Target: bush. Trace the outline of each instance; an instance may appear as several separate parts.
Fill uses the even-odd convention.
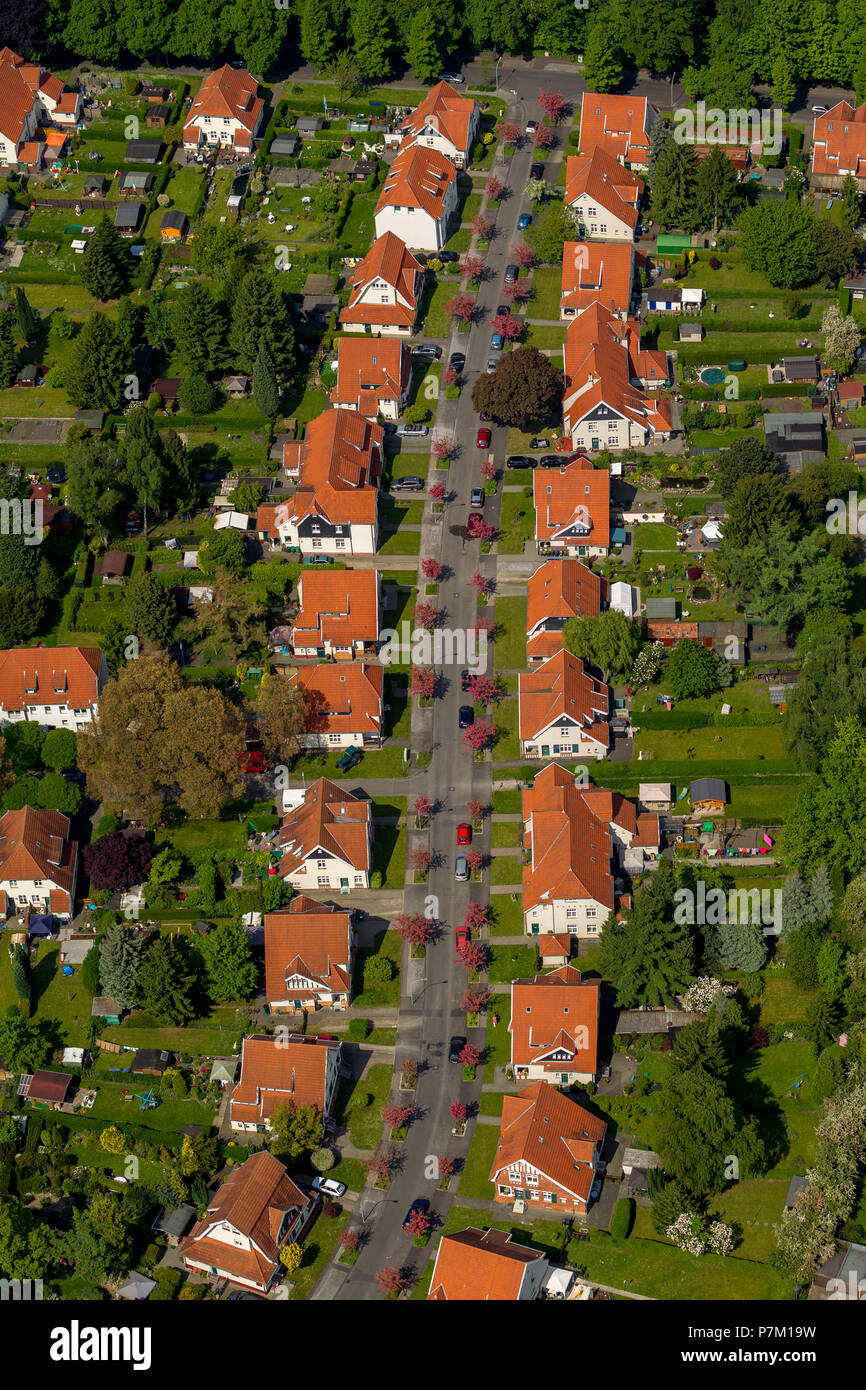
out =
[[[362,1041],[367,1037],[372,1028],[371,1020],[360,1018],[355,1018],[350,1021],[347,1032],[348,1037],[353,1040]]]
[[[323,1207],[322,1213],[324,1217],[331,1219],[337,1218],[342,1213],[342,1207],[338,1202],[332,1201],[328,1201]]]
[[[368,1092],[358,1092],[353,1099],[353,1108],[367,1108],[373,1103],[373,1095]]]
[[[631,1232],[634,1218],[634,1201],[630,1198],[621,1198],[616,1203],[610,1225],[610,1235],[616,1239],[624,1240],[628,1238]]]
[[[318,1172],[323,1173],[328,1171],[335,1166],[335,1155],[331,1150],[325,1147],[321,1147],[312,1152],[310,1160],[312,1165]]]
[[[373,890],[378,890],[382,888],[383,880],[383,873],[379,870],[374,870],[370,876],[370,888]]]
[[[713,256],[709,258],[709,264],[710,269],[717,270],[721,268],[721,261],[717,257]]]
[[[365,983],[387,983],[393,978],[393,964],[387,956],[373,955],[365,963],[363,973]]]

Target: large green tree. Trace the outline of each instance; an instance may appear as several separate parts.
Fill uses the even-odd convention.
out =
[[[677,700],[699,698],[708,695],[719,689],[723,681],[720,659],[713,651],[692,639],[684,638],[677,642],[668,659],[665,670],[665,682]]]
[[[762,271],[774,287],[797,288],[813,283],[817,272],[817,225],[811,209],[803,203],[787,199],[780,202],[761,202],[747,209],[738,220],[738,244],[750,269]]]
[[[429,6],[423,4],[414,14],[405,53],[406,61],[412,68],[417,79],[424,84],[431,85],[435,82],[441,69],[443,56],[449,46],[449,40],[444,34],[439,20]]]
[[[257,267],[247,271],[240,282],[233,302],[229,340],[235,366],[242,370],[252,373],[261,342],[264,343],[279,371],[284,372],[290,369],[293,344],[293,334],[287,304],[275,276],[269,271]]]
[[[736,441],[730,446],[721,450],[716,461],[716,475],[720,491],[724,497],[730,498],[740,480],[746,477],[760,477],[779,472],[781,466],[778,458],[764,441],[756,436],[747,436]]]
[[[80,264],[79,275],[86,289],[98,300],[105,301],[118,298],[126,289],[129,258],[128,246],[119,235],[108,215],[104,213],[97,222],[96,229],[87,242]]]
[[[563,629],[563,642],[568,650],[601,671],[603,682],[609,682],[612,676],[624,676],[630,673],[642,642],[640,626],[615,609],[607,609],[597,617],[579,617],[568,620]]]
[[[584,52],[584,63],[583,76],[588,90],[601,93],[611,92],[622,79],[623,68],[609,29],[598,22],[590,29]]]
[[[111,322],[102,313],[94,313],[86,321],[76,341],[76,351],[64,374],[64,383],[70,400],[75,407],[108,410],[117,408],[123,399],[124,383],[130,360],[129,353]]]
[[[258,980],[258,967],[253,959],[248,933],[238,921],[224,921],[200,941],[199,947],[205,966],[205,978],[208,995],[213,1003],[223,1003],[250,998],[255,992]]]
[[[196,1015],[193,1000],[195,976],[180,946],[160,937],[150,945],[139,970],[138,981],[142,1006],[160,1023],[184,1027]]]
[[[356,0],[351,9],[351,29],[355,56],[361,76],[367,80],[384,81],[390,76],[394,36],[392,23],[385,0]]]
[[[295,1160],[318,1145],[322,1131],[321,1117],[314,1105],[298,1105],[288,1102],[275,1108],[270,1120],[270,1150],[274,1155]]]
[[[132,631],[161,646],[168,646],[175,625],[176,611],[171,592],[153,573],[143,573],[129,581],[126,592],[126,604]]]
[[[335,55],[338,33],[331,7],[327,0],[303,0],[301,11],[300,36],[301,51],[306,62],[323,70]]]
[[[196,280],[181,291],[172,304],[170,312],[171,325],[178,353],[187,371],[207,373],[216,369],[223,363],[226,328],[223,308],[207,284],[201,280]]]
[[[16,348],[11,317],[8,313],[0,313],[0,389],[6,389],[14,384],[17,374],[18,353]]]
[[[272,421],[279,411],[281,397],[273,360],[263,338],[259,345],[252,376],[252,390],[253,398],[258,409]]]
[[[694,946],[688,927],[675,921],[674,877],[670,861],[663,860],[649,881],[642,884],[624,923],[609,919],[602,934],[601,947],[604,973],[616,990],[618,1006],[625,1008],[668,1005],[692,982]]]
[[[114,925],[101,941],[99,952],[99,981],[102,994],[115,1001],[124,1009],[133,1008],[140,999],[139,976],[147,948],[144,938],[125,925]]]
[[[850,879],[866,866],[866,733],[854,715],[840,712],[836,732],[814,776],[804,779],[799,785],[786,817],[782,838],[782,846],[786,861],[805,874],[823,863]]]
[[[651,211],[653,220],[663,226],[675,226],[689,232],[697,231],[705,219],[700,204],[698,166],[694,150],[691,146],[674,139],[666,144],[656,161],[653,175]]]

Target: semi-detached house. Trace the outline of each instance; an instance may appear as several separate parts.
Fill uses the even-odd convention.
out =
[[[457,178],[454,164],[446,156],[416,143],[401,148],[391,166],[380,193],[374,216],[377,238],[390,231],[409,247],[432,252],[442,249],[448,236],[449,224],[458,202]]]
[[[535,534],[538,553],[562,552],[578,556],[602,556],[608,554],[610,546],[610,473],[605,469],[594,469],[590,460],[582,456],[564,456],[562,465],[557,469],[536,470],[533,476],[533,495],[536,515]]]
[[[376,652],[380,633],[379,570],[347,570],[305,571],[298,580],[299,611],[292,627],[292,652],[298,658],[333,657],[338,663]]]
[[[328,779],[321,778],[302,791],[285,794],[295,799],[295,804],[288,807],[280,825],[279,846],[282,852],[279,871],[285,881],[298,891],[336,891],[347,893],[355,889],[368,888],[372,861],[372,822],[371,803],[356,797]]]
[[[530,1209],[580,1214],[587,1210],[593,1182],[602,1154],[606,1131],[605,1122],[542,1080],[515,1095],[506,1095],[503,1100],[500,1138],[489,1177],[495,1186],[495,1201],[505,1204],[521,1201],[530,1204]]]
[[[531,788],[522,791],[523,842],[529,858],[523,869],[523,901],[524,931],[531,935],[566,932],[585,938],[597,938],[614,906],[613,849],[609,827],[596,817],[581,795],[573,775],[554,763],[537,775]]]
[[[628,94],[620,95],[585,92],[581,97],[579,154],[587,155],[599,148],[628,170],[648,168],[651,130],[659,111],[648,99]]]
[[[379,419],[396,422],[407,401],[412,377],[409,347],[395,336],[384,340],[364,338],[343,337],[338,340],[337,381],[331,392],[331,402],[336,407],[355,412],[372,423]]]
[[[347,1008],[351,1000],[351,983],[353,956],[352,913],[312,899],[303,894],[295,894],[288,909],[264,915],[265,981],[265,996],[272,1012]]]
[[[447,82],[441,81],[432,87],[425,99],[404,122],[398,136],[386,137],[386,143],[393,143],[399,138],[401,151],[414,145],[433,150],[447,158],[458,168],[466,167],[479,134],[480,114],[479,104],[471,98],[462,96]]]
[[[15,167],[22,156],[22,162],[38,166],[43,149],[57,146],[47,138],[52,133],[44,128],[48,123],[74,130],[81,118],[81,96],[68,90],[60,79],[40,67],[39,63],[28,63],[7,46],[0,50],[0,163]]]
[[[563,647],[562,633],[566,622],[576,617],[598,617],[601,609],[603,579],[575,558],[548,559],[534,571],[527,583],[527,656],[530,667],[557,654]]]
[[[564,649],[518,677],[518,727],[522,756],[529,758],[584,757],[599,760],[607,756],[611,741],[609,723],[611,704],[611,688],[588,675],[581,659]]]
[[[590,152],[567,157],[565,206],[572,208],[577,217],[582,236],[589,239],[632,241],[637,225],[639,208],[644,189],[644,181],[620,164],[600,146]]]
[[[597,303],[570,323],[563,352],[564,373],[563,424],[575,448],[615,451],[668,440],[673,432],[670,398],[660,392],[670,385],[671,372],[665,351],[640,348],[639,325],[634,319],[620,320]]]
[[[231,1128],[238,1132],[268,1133],[275,1110],[289,1106],[312,1106],[321,1118],[323,1134],[331,1115],[340,1072],[341,1044],[337,1039],[327,1040],[301,1034],[249,1036],[243,1039],[239,1080],[229,1100],[229,1117]]]
[[[287,679],[304,693],[306,707],[305,731],[299,736],[302,746],[309,749],[379,747],[382,741],[384,670],[383,665],[352,662],[348,663],[318,664],[300,667]]]
[[[252,151],[253,142],[261,127],[264,108],[264,100],[257,96],[257,83],[249,73],[225,65],[206,76],[193,101],[183,133],[183,144],[186,149],[194,149],[205,146],[230,146],[240,151]]]
[[[390,335],[409,337],[416,331],[425,271],[398,236],[387,231],[376,239],[365,257],[361,260],[352,273],[349,303],[340,313],[340,322],[344,331],[385,337]]]
[[[37,722],[43,729],[64,728],[75,731],[90,723],[96,714],[99,695],[108,680],[107,660],[99,648],[50,647],[6,649],[0,652],[0,725],[26,721]]]
[[[600,984],[598,980],[583,981],[580,972],[569,964],[551,972],[513,981],[509,1030],[511,1038],[511,1062],[516,1081],[546,1081],[552,1085],[564,1087],[595,1081],[598,1069],[598,1027],[600,1003]]]
[[[70,819],[56,811],[25,807],[19,810],[9,810],[0,819],[0,900],[7,915],[31,910],[39,914],[49,913],[65,919],[71,917],[74,909],[78,862],[78,843],[70,838]]]

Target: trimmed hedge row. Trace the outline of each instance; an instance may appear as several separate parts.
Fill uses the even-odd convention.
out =
[[[751,711],[729,716],[725,716],[718,712],[713,714],[697,711],[678,711],[674,709],[670,712],[661,709],[641,712],[633,712],[632,718],[635,725],[642,729],[653,730],[667,729],[684,730],[694,730],[713,726],[724,727],[771,727],[780,723],[780,716],[772,713],[755,712]],[[718,695],[724,700],[728,692],[722,690]]]

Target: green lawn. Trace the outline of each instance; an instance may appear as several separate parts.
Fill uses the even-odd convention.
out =
[[[364,947],[359,950],[355,970],[352,1005],[360,1008],[395,1007],[399,1004],[400,980],[400,971],[402,943],[393,931],[385,930],[378,934],[373,947]],[[384,984],[378,982],[364,987],[363,970],[364,962],[373,954],[379,954],[389,957],[393,966],[393,978]]]
[[[486,1199],[492,1199],[494,1195],[494,1185],[488,1180],[499,1139],[499,1129],[493,1126],[476,1125],[471,1146],[458,1186],[458,1194],[462,1196]]]
[[[550,267],[542,266],[535,269],[533,273],[531,295],[528,307],[528,314],[531,319],[560,320],[560,304],[562,285],[562,266]]]
[[[208,848],[228,854],[241,854],[246,848],[247,837],[245,821],[217,820],[190,820],[170,830],[157,830],[153,841],[157,850],[169,846],[183,853],[192,854]]]
[[[787,1187],[787,1180],[744,1179],[710,1200],[711,1216],[734,1226],[739,1239],[735,1249],[736,1258],[766,1262],[777,1246],[773,1228],[780,1219],[785,1202]]]
[[[522,812],[522,795],[520,789],[514,789],[498,790],[493,792],[492,799],[492,814],[513,814]]]
[[[494,745],[494,756],[497,760],[516,759],[520,757],[520,746],[518,732],[519,703],[515,696],[497,701],[494,707],[494,721],[497,733]],[[493,844],[509,845],[518,843],[513,839],[506,839],[498,841],[494,838]],[[518,829],[513,825],[510,829]]]
[[[382,888],[387,889],[402,890],[404,883],[406,844],[406,830],[404,826],[378,824],[374,828],[373,857],[373,869],[383,873]]]
[[[523,911],[520,892],[514,900],[508,894],[498,894],[491,897],[491,935],[515,935],[522,934],[524,929]]]
[[[493,847],[514,848],[520,848],[522,841],[522,822],[494,822],[491,827],[491,842]]]
[[[536,947],[532,945],[521,946],[515,945],[498,945],[493,944],[490,949],[489,979],[491,984],[498,983],[507,983],[519,978],[533,978],[540,966]]]
[[[523,554],[526,543],[532,541],[535,533],[535,509],[532,499],[524,497],[521,493],[504,493],[502,497],[500,517],[500,533],[498,543],[498,551],[502,554]]]
[[[675,759],[684,757],[704,761],[718,759],[727,767],[741,760],[774,759],[774,769],[782,770],[789,761],[786,756],[782,725],[768,727],[743,727],[711,726],[702,729],[682,730],[646,730],[639,733],[635,741],[635,751],[643,753],[644,758]],[[731,776],[737,775],[732,767]]]
[[[490,867],[490,883],[497,886],[508,886],[517,885],[522,882],[522,859],[516,856],[506,855],[496,855],[492,860]]]
[[[674,528],[658,522],[644,522],[639,524],[635,524],[632,529],[635,547],[639,550],[662,551],[676,551],[676,542],[677,536]]]
[[[310,781],[323,776],[346,784],[350,789],[365,777],[392,777],[404,775],[405,770],[402,747],[393,747],[364,750],[362,762],[347,774],[337,771],[336,765],[342,755],[342,750],[303,753],[292,762],[292,773],[296,776],[304,775]]]
[[[741,1259],[707,1254],[698,1259],[669,1244],[633,1236],[626,1241],[615,1240],[606,1233],[590,1229],[589,1239],[573,1239],[568,1248],[568,1262],[582,1268],[590,1279],[661,1300],[694,1301],[718,1300],[733,1301],[786,1301],[793,1297],[793,1284],[765,1265]]]
[[[510,669],[524,669],[526,665],[526,599],[519,596],[500,596],[495,599],[494,616],[496,626],[494,645],[495,669],[499,671]]]
[[[805,990],[786,974],[777,974],[773,972],[766,972],[764,976],[765,984],[761,1000],[761,1011],[760,1022],[765,1028],[773,1023],[805,1022],[809,1005],[816,992]]]
[[[313,1227],[304,1240],[301,1266],[289,1277],[292,1284],[290,1300],[305,1299],[309,1296],[328,1263],[336,1251],[339,1235],[348,1223],[351,1213],[344,1210],[338,1217],[331,1219],[320,1213]]]
[[[366,1171],[362,1162],[354,1158],[341,1158],[329,1172],[328,1176],[346,1184],[347,1188],[353,1192],[359,1192],[363,1189],[366,1179]]]
[[[504,1095],[499,1092],[483,1092],[480,1099],[480,1114],[487,1116],[501,1117]]]
[[[561,367],[561,351],[566,341],[566,329],[564,325],[561,327],[549,325],[534,325],[530,323],[526,329],[522,343],[553,355],[554,365]]]
[[[32,972],[33,990],[32,1016],[39,1020],[56,1020],[58,1027],[58,1042],[62,1045],[79,1046],[86,1045],[89,1035],[92,997],[83,986],[81,967],[70,977],[63,976],[59,958],[61,949],[59,942],[45,941],[36,946],[35,965]],[[16,996],[12,985],[9,952],[5,949],[0,952],[0,1010],[5,1011],[16,1004]]]
[[[460,290],[456,278],[452,280],[442,279],[436,285],[431,298],[424,326],[425,334],[433,338],[448,338],[451,328],[451,316],[446,313],[445,307],[455,296]]]
[[[122,1087],[119,1083],[102,1083],[98,1085],[97,1097],[89,1113],[95,1118],[111,1123],[118,1121],[140,1125],[159,1131],[178,1131],[183,1124],[203,1125],[207,1129],[214,1121],[214,1106],[203,1104],[191,1098],[179,1099],[173,1098],[161,1099],[155,1110],[140,1111],[137,1100],[125,1101],[122,1093],[124,1086],[131,1092],[144,1094],[151,1088],[152,1078],[129,1076]]]
[[[504,997],[501,1003],[491,1008],[488,1014],[488,1021],[483,1081],[489,1084],[494,1081],[494,1069],[509,1064],[511,1057],[511,1036],[509,1032],[510,1010],[510,1001]],[[499,1021],[496,1025],[493,1022],[494,1013]]]
[[[369,1068],[361,1082],[344,1081],[341,1085],[336,1111],[337,1123],[342,1125],[348,1122],[351,1141],[358,1149],[373,1150],[379,1145],[382,1129],[382,1111],[388,1097],[393,1077],[393,1068],[386,1064],[375,1064]],[[373,1096],[372,1103],[365,1106],[357,1105],[356,1096],[368,1094]]]

